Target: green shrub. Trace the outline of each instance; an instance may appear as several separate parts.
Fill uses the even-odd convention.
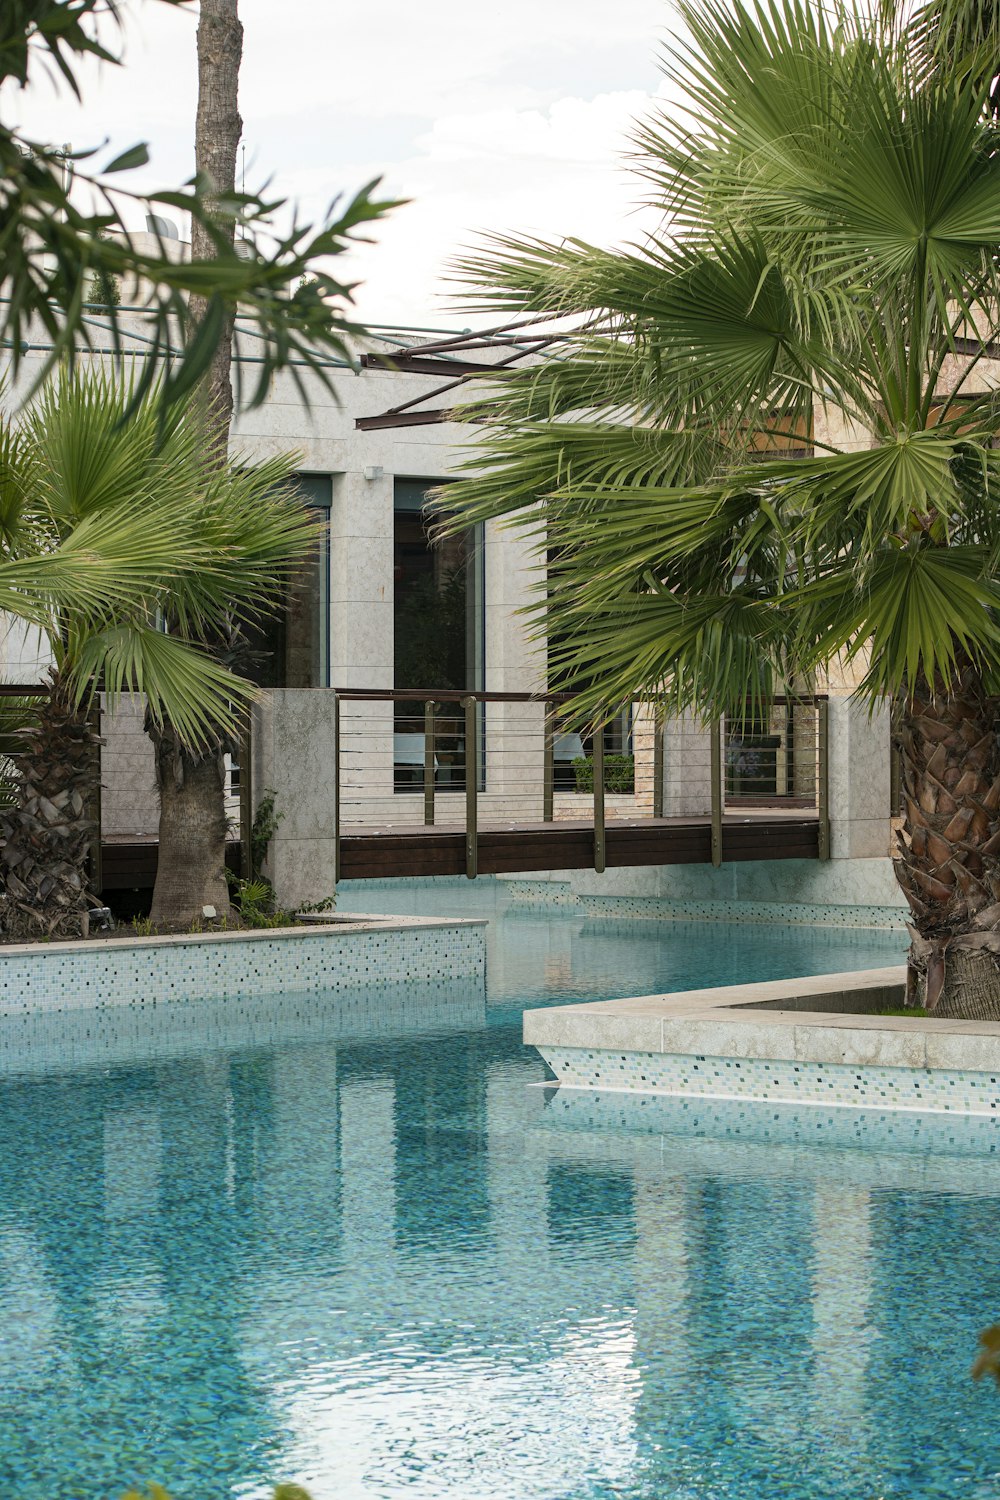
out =
[[[604,788],[607,793],[616,794],[632,794],[634,790],[635,769],[634,756],[621,754],[607,754],[604,758]],[[572,761],[578,791],[592,793],[594,789],[593,756],[581,757]]]

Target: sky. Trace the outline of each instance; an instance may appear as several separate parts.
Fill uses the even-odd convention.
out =
[[[517,232],[553,237],[576,236],[605,245],[641,236],[636,210],[642,187],[623,162],[630,122],[650,110],[659,86],[657,52],[673,24],[669,0],[239,0],[245,36],[240,95],[248,190],[264,184],[297,201],[307,220],[321,215],[332,197],[381,175],[388,195],[411,200],[377,231],[378,243],[355,254],[350,273],[364,282],[356,297],[360,316],[371,323],[456,327],[470,320],[445,272],[449,262],[484,231]],[[193,173],[197,8],[142,0],[124,0],[123,68],[91,66],[83,75],[83,107],[38,69],[28,91],[4,91],[0,99],[5,121],[18,123],[28,137],[80,149],[109,142],[107,157],[141,139],[151,144],[151,166],[122,180],[137,187],[174,186]]]

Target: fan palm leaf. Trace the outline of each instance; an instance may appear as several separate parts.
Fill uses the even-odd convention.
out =
[[[92,898],[86,879],[90,798],[81,791],[99,774],[87,717],[90,700],[99,688],[112,709],[123,693],[144,695],[151,725],[169,724],[178,744],[194,749],[216,744],[219,733],[238,734],[255,689],[202,648],[206,634],[278,607],[283,586],[314,544],[315,524],[287,490],[292,462],[277,458],[255,468],[243,462],[220,466],[205,439],[204,415],[198,405],[165,405],[157,388],[144,395],[110,374],[71,375],[47,391],[17,425],[0,427],[0,607],[38,626],[48,641],[53,661],[52,684],[18,782],[20,803],[5,816],[2,857],[7,897],[5,923],[31,930],[71,930]]]

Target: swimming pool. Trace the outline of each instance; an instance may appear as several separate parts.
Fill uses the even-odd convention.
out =
[[[391,984],[334,1001],[317,1019],[280,997],[259,997],[259,1045],[227,1047],[223,1016],[179,1045],[75,1071],[23,1063],[0,1085],[0,1481],[16,1500],[110,1500],[134,1482],[158,1477],[178,1500],[258,1499],[280,1477],[306,1483],[319,1500],[863,1500],[995,1495],[1000,1492],[999,1395],[967,1378],[977,1330],[1000,1314],[995,1224],[1000,1180],[993,1158],[914,1150],[885,1153],[712,1138],[676,1119],[666,1131],[567,1125],[547,1101],[542,1062],[519,1044],[522,1005],[899,961],[898,935],[588,920],[573,912],[497,916],[486,1001],[454,984],[423,995]]]

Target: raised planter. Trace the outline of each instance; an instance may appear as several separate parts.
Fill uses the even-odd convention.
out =
[[[862,1012],[902,1006],[906,969],[892,968],[560,1007],[524,1013],[524,1040],[538,1049],[562,1087],[707,1099],[735,1099],[810,1105],[1000,1115],[1000,1025],[914,1017],[886,1017]]]
[[[485,981],[485,921],[407,917],[355,918],[289,928],[47,944],[11,945],[0,949],[0,1017],[40,1011],[59,1012],[83,1008],[130,1007],[251,993],[320,992],[353,988],[359,984],[400,980],[425,981],[467,978],[481,984]]]

